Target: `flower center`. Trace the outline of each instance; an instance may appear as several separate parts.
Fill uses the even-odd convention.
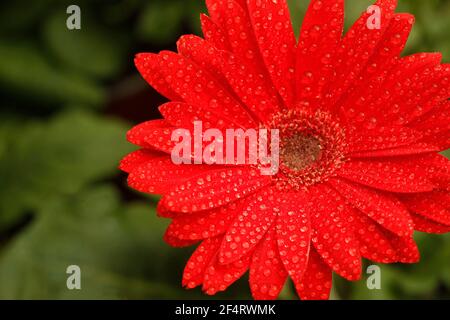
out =
[[[286,139],[280,153],[281,162],[291,170],[298,171],[303,169],[309,166],[316,161],[320,159],[322,152],[321,153],[322,147],[320,141],[315,136],[311,135],[304,135],[301,133],[297,133]]]
[[[279,129],[280,139],[280,169],[278,174],[274,176],[278,188],[284,190],[297,190],[306,189],[310,186],[328,180],[345,160],[345,152],[346,148],[345,137],[345,132],[337,121],[328,113],[319,110],[314,112],[306,110],[289,110],[291,111],[275,114],[270,124],[271,128]]]

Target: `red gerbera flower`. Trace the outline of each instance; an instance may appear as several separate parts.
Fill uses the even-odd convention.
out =
[[[276,299],[289,275],[301,299],[326,299],[329,295],[333,272],[349,280],[360,279],[362,257],[380,263],[411,263],[419,261],[419,252],[412,237],[414,230],[431,233],[450,232],[450,161],[437,153],[450,147],[450,88],[449,83],[450,65],[440,64],[441,55],[437,53],[422,53],[404,57],[400,56],[414,21],[410,14],[394,13],[397,0],[380,0],[376,3],[382,11],[380,29],[369,29],[366,23],[371,14],[365,12],[343,37],[344,0],[313,0],[305,16],[298,43],[294,35],[285,0],[206,0],[210,15],[201,17],[204,38],[187,34],[178,41],[178,53],[163,51],[158,54],[144,53],[137,55],[135,63],[143,77],[158,91],[172,101],[159,107],[164,119],[146,122],[128,132],[128,140],[143,148],[127,156],[121,163],[121,169],[129,173],[129,185],[139,191],[164,195],[158,206],[158,215],[173,219],[164,238],[172,246],[186,246],[202,241],[188,262],[183,275],[183,285],[190,288],[202,285],[205,292],[211,294],[224,290],[248,270],[251,291],[255,299]],[[173,146],[170,135],[175,128],[192,128],[195,120],[202,120],[204,128],[276,128],[280,130],[280,170],[275,176],[264,176],[251,165],[175,165],[169,156]]]

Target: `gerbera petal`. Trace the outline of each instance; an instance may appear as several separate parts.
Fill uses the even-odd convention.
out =
[[[264,188],[245,199],[241,212],[239,212],[225,234],[223,242],[220,249],[218,259],[221,264],[228,264],[242,257],[252,250],[259,242],[275,220],[277,215],[278,209],[274,197],[272,188]]]
[[[308,265],[305,273],[300,283],[296,286],[296,290],[298,294],[302,300],[327,300],[330,294],[332,283],[332,271],[319,255],[314,248],[311,248],[309,254]]]
[[[417,245],[412,237],[399,237],[390,233],[388,236],[390,239],[392,245],[395,249],[397,253],[398,261],[402,263],[417,263],[420,259],[420,254]]]
[[[276,224],[277,238],[278,248],[281,259],[286,270],[296,286],[300,284],[307,267],[309,253],[310,249],[311,229],[309,215],[309,209],[304,195],[300,193],[279,193],[277,196],[277,205],[279,210],[278,217]]]
[[[348,215],[347,212],[352,209],[345,204],[343,198],[335,191],[324,184],[310,190],[311,200],[311,221],[313,229],[312,242],[317,251],[323,259],[336,273],[349,280],[356,280],[360,278],[361,272],[361,255],[360,257],[358,242],[353,233],[353,226],[347,220]]]
[[[163,240],[168,244],[173,247],[180,248],[190,246],[198,242],[198,240],[185,240],[179,239],[175,237],[172,237],[166,233],[165,233],[163,237]]]
[[[418,116],[424,112],[422,102],[431,98],[433,94],[429,90],[436,87],[442,77],[442,68],[439,64],[441,58],[441,54],[424,54],[399,59],[392,69],[388,71],[389,76],[386,76],[386,80],[381,82],[376,86],[366,86],[365,93],[360,96],[366,98],[355,102],[355,105],[359,105],[361,112],[365,115],[366,121],[376,119],[380,123],[389,123],[399,125],[403,125],[411,121],[413,115]]]
[[[160,119],[156,120],[153,120],[142,123],[134,127],[127,132],[127,140],[132,143],[136,145],[140,146],[144,148],[149,148],[167,153],[171,153],[175,144],[175,143],[171,141],[171,137],[172,133],[175,128],[170,125],[167,121]]]
[[[195,240],[208,238],[223,234],[229,229],[236,216],[244,210],[245,199],[243,200],[234,202],[222,207],[204,212],[193,214],[183,214],[175,215],[171,223],[168,227],[166,233],[172,237],[178,238],[182,240]]]
[[[260,52],[273,83],[277,89],[287,106],[292,104],[294,94],[293,83],[294,76],[296,40],[291,22],[288,5],[285,0],[271,1],[251,0],[247,0],[248,8],[253,27],[253,31],[255,35]]]
[[[262,300],[267,300],[276,299],[281,291],[284,285],[288,275],[279,256],[275,228],[273,228],[268,231],[255,249],[250,266],[249,279],[250,287],[252,295],[255,299]]]
[[[135,62],[136,67],[144,79],[156,90],[162,95],[170,100],[181,101],[182,99],[170,86],[166,81],[164,74],[161,73],[159,65],[160,63],[160,56],[152,53],[141,53],[136,55],[134,62]]]
[[[162,198],[160,204],[170,211],[179,212],[197,212],[222,206],[247,196],[272,182],[268,176],[261,176],[257,170],[249,167],[238,167],[232,168],[230,167],[201,174],[175,187]]]
[[[335,179],[330,179],[329,183],[354,207],[358,209],[388,230],[389,230],[400,236],[410,236],[413,232],[413,224],[408,211],[404,205],[396,198],[388,194],[356,184],[339,179],[333,178]]]
[[[215,256],[220,245],[222,237],[213,237],[205,240],[200,244],[191,256],[186,265],[184,271],[183,275],[182,284],[189,289],[194,288],[202,284],[204,279],[205,273],[206,270],[211,261]]]
[[[440,154],[435,153],[431,153],[416,158],[410,163],[416,168],[420,168],[425,171],[430,180],[440,189],[450,191],[450,160],[444,156]]]
[[[389,127],[377,126],[375,122],[375,126],[367,126],[363,132],[358,127],[348,131],[347,136],[349,147],[349,152],[352,153],[376,150],[382,150],[410,145],[422,138],[421,132],[406,127],[396,126]]]
[[[199,174],[203,175],[211,170],[218,169],[221,167],[205,165],[177,165],[173,163],[170,157],[166,155],[167,156],[147,159],[145,163],[137,167],[129,174],[128,183],[132,188],[142,192],[158,194],[164,194],[172,190],[175,186],[184,182]]]
[[[354,210],[353,215],[351,215],[349,219],[351,219],[354,226],[354,233],[358,240],[361,255],[365,258],[378,263],[390,263],[397,262],[398,258],[397,257],[396,250],[391,243],[391,240],[388,236],[386,231],[375,222],[358,210]]]
[[[401,197],[404,204],[412,211],[426,218],[438,223],[450,226],[450,194],[445,191],[432,191],[432,192],[409,195],[405,195]]]
[[[264,79],[264,74],[258,73],[249,67],[233,54],[228,52],[218,50],[199,37],[193,36],[184,36],[178,42],[179,52],[205,68],[213,70],[217,77],[222,78],[229,84],[231,89],[257,118],[263,121],[267,121],[273,113],[279,110],[279,103],[276,94]]]
[[[402,193],[411,193],[432,191],[435,186],[429,181],[424,170],[414,170],[403,163],[398,161],[380,160],[375,161],[355,160],[347,162],[338,170],[338,175],[349,180],[378,189],[388,191]]]
[[[358,152],[350,154],[350,157],[355,158],[366,158],[389,157],[393,157],[409,155],[416,155],[424,153],[439,152],[440,148],[426,143],[420,142],[422,143],[416,143],[411,145],[403,146],[398,147],[389,149],[368,151]]]
[[[415,91],[416,96],[417,94],[417,90],[421,90],[420,99],[409,99],[407,100],[406,116],[405,123],[409,123],[433,109],[437,105],[444,101],[447,101],[450,96],[450,64],[442,64],[434,68],[434,78],[428,83],[418,86],[417,82],[413,84],[410,89]],[[405,95],[406,100],[408,96]]]
[[[378,0],[375,5],[379,7],[381,11],[381,22],[380,29],[371,29],[367,28],[367,22],[371,14],[365,11],[350,29],[345,36],[342,41],[335,60],[341,62],[335,65],[335,71],[337,76],[334,80],[329,89],[330,93],[328,100],[325,105],[334,105],[338,100],[348,89],[352,85],[368,62],[372,55],[376,51],[381,40],[392,19],[397,4],[397,0]]]
[[[363,78],[364,82],[352,90],[352,94],[340,105],[344,107],[340,110],[345,113],[347,117],[359,122],[358,127],[364,131],[388,122],[384,119],[390,114],[391,123],[402,124],[405,122],[404,117],[407,111],[402,110],[404,103],[401,101],[394,103],[393,99],[397,99],[397,97],[404,97],[405,91],[410,87],[412,83],[429,81],[431,70],[441,62],[442,55],[437,53],[421,53],[405,57],[392,59],[390,64],[382,68],[378,68],[379,72],[373,72],[378,65],[367,68],[368,73],[374,73],[369,79]]]
[[[211,17],[214,22],[222,28],[227,31],[226,35],[231,48],[232,53],[238,57],[244,63],[250,68],[261,71],[266,69],[259,53],[259,49],[255,39],[249,15],[247,11],[247,7],[241,2],[240,4],[234,0],[206,0],[206,4]]]
[[[281,109],[276,94],[272,88],[273,87],[268,86],[263,74],[253,72],[251,68],[247,68],[245,64],[238,58],[227,52],[222,52],[221,54],[224,62],[223,67],[224,67],[223,71],[230,85],[234,91],[247,106],[254,115],[261,121],[267,123],[273,114]]]
[[[444,101],[429,112],[415,121],[410,126],[414,129],[422,132],[423,136],[421,140],[422,142],[429,143],[435,145],[439,147],[439,151],[444,150],[450,148],[450,122],[447,120],[450,119],[450,101]]]
[[[224,118],[219,116],[214,112],[210,110],[197,107],[181,102],[169,102],[160,106],[159,110],[167,122],[168,122],[173,126],[177,128],[184,128],[189,129],[193,128],[194,121],[201,121],[203,130],[214,128],[225,131],[226,128],[230,126],[230,122],[226,122]]]
[[[374,119],[382,124],[391,122],[384,122],[385,118],[387,104],[377,108],[372,108],[372,105],[367,101],[375,100],[383,94],[378,91],[386,88],[383,86],[376,86],[378,82],[384,80],[396,64],[398,58],[406,43],[414,21],[414,15],[400,13],[402,14],[395,14],[377,47],[358,79],[349,90],[350,93],[345,97],[341,103],[344,106],[351,106],[356,108],[360,112],[351,114],[347,113],[351,119],[356,125],[363,126],[371,125]],[[359,121],[354,121],[362,114],[366,114],[365,119],[358,119]]]
[[[203,34],[205,39],[218,49],[223,50],[229,50],[230,48],[226,37],[224,33],[207,15],[201,14],[201,26]]]
[[[344,0],[312,0],[310,4],[303,21],[296,56],[296,64],[295,75],[297,96],[296,99],[304,104],[307,101],[314,99],[320,103],[321,93],[324,85],[333,79],[333,64],[334,55],[341,40],[344,21]]]
[[[233,119],[233,123],[244,128],[254,128],[256,125],[252,119],[247,113],[241,104],[224,88],[222,84],[212,77],[210,73],[186,58],[170,51],[161,51],[160,68],[161,72],[165,75],[167,81],[174,91],[178,92],[185,102],[194,105],[211,108],[219,115],[224,117]]]
[[[220,291],[224,291],[225,290],[245,273],[249,267],[250,263],[250,255],[245,256],[238,260],[232,263],[226,265],[220,264],[216,256],[209,265],[205,273],[203,285],[203,291],[210,295],[212,295]]]
[[[164,156],[166,154],[147,149],[141,149],[133,152],[129,154],[120,161],[119,169],[127,173],[131,173],[134,170],[148,161]]]
[[[424,217],[420,215],[412,213],[411,215],[414,222],[415,227],[415,230],[428,233],[441,234],[447,233],[450,232],[450,226],[438,223]]]
[[[218,49],[206,40],[194,35],[183,35],[177,42],[178,53],[194,62],[213,76],[222,84],[226,83],[226,79],[222,71],[223,67],[223,59],[219,56],[222,50]]]

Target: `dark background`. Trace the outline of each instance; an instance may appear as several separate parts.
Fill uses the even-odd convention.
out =
[[[31,299],[100,298],[104,299],[209,298],[198,290],[186,291],[181,288],[181,277],[185,262],[193,248],[172,249],[161,240],[168,221],[155,217],[156,198],[135,193],[126,187],[126,177],[117,170],[118,161],[134,148],[125,141],[125,133],[134,124],[159,117],[157,106],[165,100],[141,79],[133,64],[133,55],[139,52],[156,52],[163,49],[174,49],[177,38],[185,33],[199,34],[199,14],[206,11],[201,0],[112,0],[108,1],[11,0],[0,3],[0,299]],[[450,235],[436,236],[417,233],[416,237],[422,253],[422,262],[415,265],[382,265],[382,290],[367,290],[365,278],[358,283],[349,283],[336,276],[332,299],[429,299],[450,298]],[[414,13],[417,21],[410,38],[405,54],[422,51],[441,51],[445,62],[450,62],[450,0],[400,0],[399,11]],[[74,3],[81,7],[82,30],[69,31],[66,27],[66,7]],[[82,289],[70,291],[66,286],[66,267],[79,264],[82,272]],[[245,276],[225,293],[217,294],[217,298],[250,298]],[[347,26],[372,2],[365,0],[347,0]],[[296,32],[298,31],[308,0],[290,0]],[[296,297],[289,283],[279,298],[292,299]]]

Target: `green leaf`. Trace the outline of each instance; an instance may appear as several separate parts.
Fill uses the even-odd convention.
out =
[[[29,28],[40,19],[48,6],[53,0],[41,0],[37,1],[17,0],[12,1],[2,1],[0,5],[0,34],[8,34],[12,32],[23,31]]]
[[[64,11],[60,10],[47,19],[43,29],[44,40],[51,51],[62,64],[80,73],[100,78],[105,78],[113,76],[120,72],[124,64],[129,62],[124,58],[128,45],[123,33],[118,30],[112,29],[108,30],[96,23],[94,19],[90,19],[87,13],[83,12],[81,30],[67,30],[66,23],[67,16]]]
[[[99,105],[104,99],[104,94],[102,89],[98,85],[83,77],[59,70],[52,66],[37,48],[27,43],[1,41],[0,46],[0,91],[8,95],[14,95],[15,100],[25,100],[36,104],[36,100],[49,105],[60,105],[61,103],[68,102],[92,105]]]
[[[9,222],[27,210],[34,210],[41,207],[45,202],[62,195],[73,194],[77,192],[90,182],[106,177],[115,172],[120,158],[132,148],[126,142],[124,136],[127,128],[117,121],[102,118],[83,112],[67,112],[56,117],[48,123],[37,122],[28,124],[22,124],[15,129],[16,135],[12,136],[7,150],[8,156],[0,159],[0,179],[2,186],[0,193],[0,228],[7,226]]]
[[[6,248],[0,258],[0,299],[102,299],[209,298],[198,290],[188,291],[182,288],[180,279],[186,261],[192,249],[173,249],[161,240],[168,222],[156,216],[154,207],[140,202],[123,205],[118,201],[119,196],[113,187],[104,185],[87,189],[77,194],[48,201],[35,218]],[[81,270],[81,290],[68,290],[66,284],[67,277],[66,270],[69,265],[78,265]],[[242,279],[227,292],[220,295],[215,298],[249,298],[246,279]]]
[[[103,186],[87,190],[77,195],[58,199],[48,203],[32,224],[9,246],[0,259],[0,299],[113,299],[176,298],[199,297],[197,293],[188,292],[180,287],[178,269],[171,266],[183,266],[179,253],[163,244],[161,239],[166,225],[154,223],[158,219],[149,206],[134,204],[129,207],[123,207],[117,202],[118,196],[112,187]],[[81,290],[68,290],[66,284],[67,275],[66,270],[69,265],[78,265],[81,269]],[[146,233],[135,233],[136,229],[144,230],[139,224],[149,227]],[[177,257],[170,253],[178,253]]]
[[[137,35],[140,40],[157,44],[166,44],[173,41],[175,39],[181,28],[181,24],[184,13],[183,11],[184,7],[183,2],[179,1],[151,1],[143,10],[139,18],[136,28]]]

